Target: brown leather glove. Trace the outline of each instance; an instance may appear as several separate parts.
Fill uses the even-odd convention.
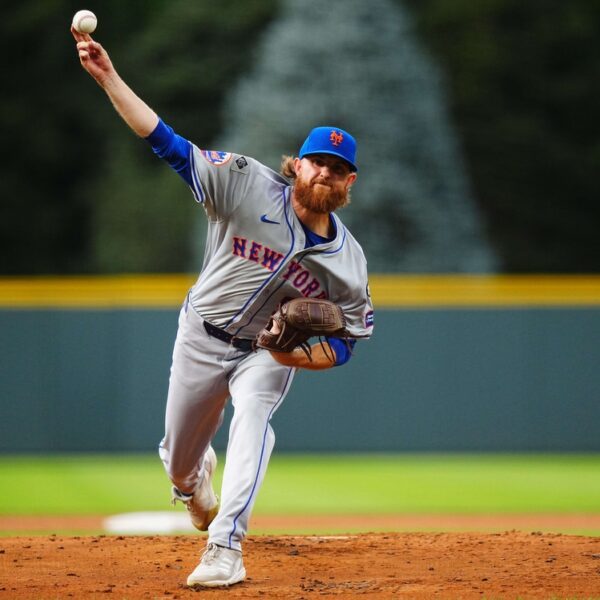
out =
[[[292,352],[296,347],[300,346],[310,359],[310,346],[307,340],[314,336],[348,337],[345,318],[342,309],[334,303],[327,300],[308,298],[295,298],[281,305],[271,317],[266,327],[258,333],[254,343],[255,347],[277,352]],[[322,347],[326,350],[322,340],[320,340]]]

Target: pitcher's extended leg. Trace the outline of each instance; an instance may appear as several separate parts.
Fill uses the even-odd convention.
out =
[[[231,422],[223,480],[220,511],[209,528],[209,542],[231,549],[241,550],[241,543],[247,531],[250,514],[265,474],[274,443],[275,437],[269,421],[286,396],[296,370],[277,364],[268,352],[261,351],[251,355],[240,363],[230,381],[230,390],[235,411]]]
[[[228,394],[227,378],[220,361],[226,348],[223,343],[208,336],[202,324],[202,319],[190,308],[181,310],[178,332],[173,354],[165,421],[165,436],[161,442],[159,452],[168,475],[175,487],[184,494],[192,494],[202,474],[203,458],[223,418],[223,411]]]

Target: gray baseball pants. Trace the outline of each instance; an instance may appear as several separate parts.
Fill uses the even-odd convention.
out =
[[[220,511],[209,528],[209,542],[241,551],[241,543],[247,532],[250,515],[265,474],[275,440],[270,420],[288,392],[296,370],[276,363],[268,351],[244,352],[218,339],[209,336],[203,325],[203,320],[186,301],[179,315],[179,326],[174,348],[166,410],[165,436],[161,442],[159,453],[167,473],[174,486],[184,493],[192,493],[202,473],[202,462],[205,453],[222,422],[226,400],[231,396],[234,412],[230,427],[221,494]]]

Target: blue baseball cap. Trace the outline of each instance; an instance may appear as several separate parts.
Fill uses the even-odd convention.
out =
[[[314,128],[309,134],[302,146],[299,153],[299,158],[314,154],[328,154],[340,157],[349,163],[352,171],[358,171],[357,167],[355,163],[356,149],[356,141],[349,133],[336,127],[331,127],[324,126]]]

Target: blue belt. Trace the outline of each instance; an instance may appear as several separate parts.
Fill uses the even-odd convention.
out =
[[[210,337],[214,337],[239,349],[246,352],[253,350],[253,340],[241,338],[239,338],[219,328],[204,320],[203,323],[206,330]]]

